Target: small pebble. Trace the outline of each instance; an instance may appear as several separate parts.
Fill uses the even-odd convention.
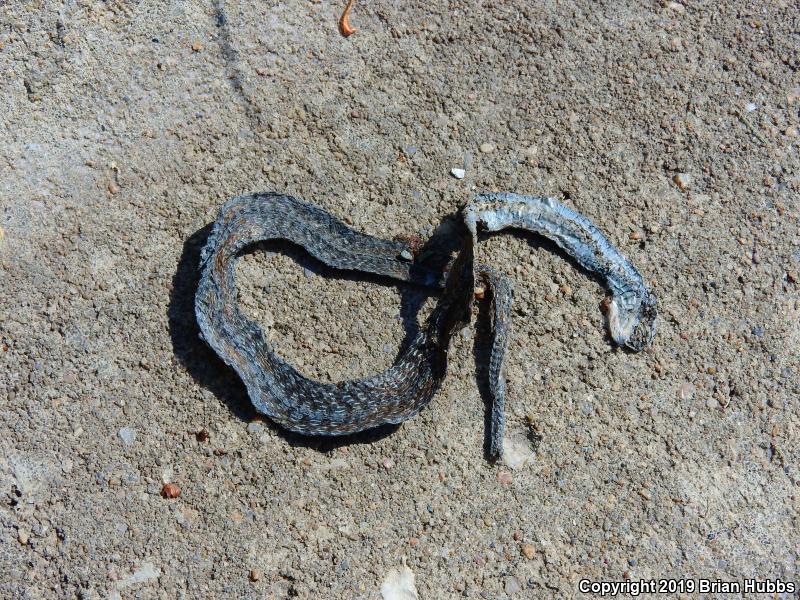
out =
[[[251,422],[247,425],[247,429],[248,433],[253,434],[260,434],[263,430],[263,424],[259,421],[256,420]]]
[[[113,195],[119,192],[119,188],[114,182],[110,182],[107,187],[108,191]]]
[[[522,538],[522,532],[518,530],[513,532],[513,536],[512,536],[515,541],[520,541]]]
[[[403,567],[399,569],[392,569],[388,572],[381,585],[380,590],[380,597],[384,600],[417,600],[419,595],[415,585],[415,576],[411,569],[405,566],[405,558],[403,558]],[[366,591],[366,587],[362,584],[358,589],[362,593]],[[359,595],[359,597],[366,597],[366,595]],[[370,598],[375,598],[375,595],[371,595]]]
[[[532,560],[536,555],[534,544],[526,543],[521,546],[522,553],[527,559]]]
[[[136,439],[136,431],[133,429],[128,427],[124,427],[119,430],[118,435],[126,445],[130,445],[134,443]]]
[[[411,252],[407,250],[403,250],[400,254],[400,258],[407,261],[411,261],[413,260],[413,256]]]
[[[485,289],[482,287],[475,287],[474,290],[474,295],[476,299],[483,299],[485,296]]]
[[[455,178],[459,179],[463,179],[465,176],[465,170],[460,168],[452,168],[451,173]]]
[[[161,494],[164,498],[173,499],[178,498],[181,494],[181,490],[176,484],[172,483],[167,483],[162,486]]]
[[[643,239],[643,235],[639,232],[638,231],[634,231],[629,234],[629,238],[634,241],[637,241]]]
[[[717,409],[719,406],[718,401],[712,398],[706,402],[706,407],[711,410]]]
[[[22,545],[27,545],[27,544],[29,540],[29,536],[27,533],[23,531],[19,531],[17,536],[18,542]]]
[[[507,472],[500,472],[497,476],[498,482],[503,485],[508,485],[512,483],[513,479],[511,474]]]
[[[194,41],[192,44],[191,48],[194,52],[198,52],[202,50],[203,48],[202,43],[199,41]]]
[[[754,103],[748,103],[745,107],[746,112],[752,112],[756,110],[757,109],[757,105]]]
[[[252,569],[249,574],[249,577],[250,581],[255,582],[260,580],[262,576],[261,572],[260,571],[256,569]]]
[[[503,463],[513,470],[518,470],[523,468],[535,460],[535,455],[528,439],[524,436],[520,434],[510,434],[503,439]]]
[[[798,128],[794,127],[787,127],[784,131],[784,135],[787,137],[791,138],[795,138],[799,136]]]
[[[385,457],[384,459],[383,457],[382,463],[383,467],[387,470],[391,469],[394,465],[394,461],[390,458],[389,457]]]
[[[685,400],[689,400],[694,396],[695,390],[695,386],[689,382],[685,382],[680,386],[678,394],[680,399]]]
[[[210,435],[209,431],[205,428],[203,428],[198,431],[197,431],[195,435],[198,442],[205,442],[209,439]]]
[[[491,153],[495,150],[495,146],[492,144],[487,142],[480,145],[480,151],[485,154]]]
[[[678,187],[682,190],[686,190],[691,185],[692,179],[691,175],[687,173],[678,173],[673,176],[673,180]]]
[[[522,589],[520,584],[518,580],[514,577],[507,577],[505,583],[505,592],[508,594],[514,594],[519,593]]]

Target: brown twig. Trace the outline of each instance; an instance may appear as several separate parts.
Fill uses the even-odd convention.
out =
[[[356,32],[356,29],[350,25],[349,18],[349,14],[353,4],[354,0],[349,0],[339,20],[339,29],[342,36],[347,37],[351,35]]]

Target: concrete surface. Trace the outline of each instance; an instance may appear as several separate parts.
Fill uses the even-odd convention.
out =
[[[63,0],[3,2],[0,11],[0,592],[2,598],[381,598],[390,578],[415,586],[421,599],[576,597],[580,580],[798,578],[800,235],[798,228],[800,89],[797,2],[522,1],[356,2],[351,19],[358,32],[345,40],[336,30],[340,2]],[[508,361],[509,429],[522,462],[515,469],[483,460],[484,408],[475,383],[474,329],[455,336],[448,380],[429,408],[399,428],[336,442],[292,437],[255,418],[242,386],[199,341],[191,307],[198,252],[218,207],[232,194],[262,190],[284,191],[315,202],[372,235],[427,235],[474,192],[500,190],[555,196],[591,217],[641,270],[658,294],[662,315],[654,347],[638,356],[611,347],[598,308],[605,291],[546,244],[527,236],[494,236],[480,253],[515,280],[514,330]],[[290,248],[255,250],[239,266],[242,303],[260,319],[282,354],[309,374],[327,381],[373,373],[392,362],[403,335],[400,288],[327,275]],[[161,496],[165,482],[181,490],[177,499]]]

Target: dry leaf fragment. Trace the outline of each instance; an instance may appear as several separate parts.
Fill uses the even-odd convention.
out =
[[[339,29],[342,36],[347,37],[351,35],[356,32],[356,29],[350,25],[349,18],[349,14],[353,4],[354,0],[349,0],[340,18],[339,23]]]

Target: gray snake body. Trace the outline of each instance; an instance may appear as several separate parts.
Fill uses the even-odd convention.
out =
[[[491,403],[490,457],[502,455],[505,385],[502,369],[510,331],[511,286],[507,278],[488,267],[474,264],[478,227],[494,231],[508,227],[528,228],[553,240],[585,268],[606,278],[613,296],[608,322],[614,341],[637,351],[649,344],[655,330],[655,300],[646,289],[641,276],[587,219],[550,199],[541,199],[505,194],[479,196],[462,211],[465,226],[457,256],[450,261],[445,274],[428,269],[415,260],[407,261],[409,247],[401,242],[385,240],[357,232],[322,209],[285,195],[269,193],[234,197],[223,206],[201,256],[201,276],[194,307],[203,338],[241,378],[256,409],[289,430],[309,435],[344,435],[391,423],[400,423],[415,415],[430,401],[445,377],[449,342],[453,332],[469,323],[477,277],[485,281],[490,289],[493,308],[489,382]],[[273,239],[286,240],[299,245],[330,267],[376,274],[419,285],[444,289],[427,321],[389,369],[375,376],[330,384],[307,379],[277,355],[257,324],[243,314],[236,302],[235,263],[242,250],[253,243]]]

